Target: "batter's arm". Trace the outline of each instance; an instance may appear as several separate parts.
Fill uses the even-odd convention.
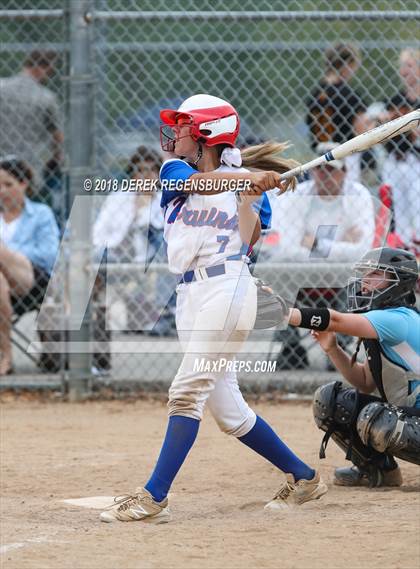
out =
[[[278,173],[274,171],[242,172],[213,172],[199,172],[191,175],[184,186],[183,191],[188,192],[210,195],[217,194],[224,191],[231,191],[231,188],[227,187],[225,188],[221,187],[220,182],[224,180],[231,181],[249,181],[250,185],[249,189],[243,191],[242,193],[255,196],[259,196],[263,193],[271,190],[275,188],[279,188],[281,193],[286,190],[288,186],[287,182],[282,182]],[[205,189],[201,190],[196,182],[201,180],[208,181],[214,181],[215,189]]]
[[[240,236],[243,243],[249,246],[253,246],[258,240],[261,234],[261,224],[260,217],[256,211],[254,210],[252,205],[256,198],[251,196],[241,195],[238,204],[238,223]]]

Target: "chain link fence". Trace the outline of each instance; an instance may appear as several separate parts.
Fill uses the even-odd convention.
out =
[[[9,162],[0,166],[0,276],[3,289],[0,308],[1,373],[35,371],[15,346],[12,359],[9,338],[29,329],[35,358],[42,369],[82,383],[88,372],[120,379],[171,379],[181,358],[175,353],[174,291],[177,282],[166,270],[159,197],[120,191],[123,183],[140,178],[155,179],[163,158],[159,144],[159,109],[176,107],[192,93],[209,93],[228,100],[237,108],[241,121],[239,145],[243,147],[273,139],[292,143],[286,155],[303,162],[326,150],[325,144],[340,143],[379,123],[419,107],[419,1],[330,1],[316,0],[273,2],[230,1],[40,0],[5,0],[0,9],[0,158]],[[270,199],[273,211],[272,227],[261,239],[255,271],[293,302],[345,309],[344,285],[352,262],[373,245],[386,243],[416,249],[419,245],[420,203],[418,199],[420,166],[418,133],[411,133],[301,180],[296,194]],[[321,377],[329,366],[317,346],[301,330],[262,331],[252,357],[276,360],[278,370],[306,370]],[[32,323],[47,292],[37,332]],[[15,221],[24,214],[29,216],[24,228]],[[87,195],[86,179],[93,181],[93,190]],[[58,260],[53,279],[49,280],[56,255]],[[31,168],[32,176],[24,172],[22,161]],[[23,194],[31,202],[23,208]],[[343,347],[352,349],[344,337]]]

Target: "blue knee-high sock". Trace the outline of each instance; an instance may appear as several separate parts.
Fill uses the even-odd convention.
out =
[[[165,498],[169,491],[171,485],[183,463],[197,436],[200,421],[195,419],[181,416],[171,416],[169,419],[167,430],[160,454],[157,463],[151,476],[145,487],[151,494],[156,501],[160,502]]]
[[[273,430],[261,417],[257,416],[256,422],[253,428],[245,435],[239,438],[239,440],[269,461],[284,472],[293,474],[295,481],[302,479],[312,479],[316,472],[303,462],[287,447]]]

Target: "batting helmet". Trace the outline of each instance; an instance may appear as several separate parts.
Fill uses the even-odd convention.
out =
[[[196,141],[208,146],[223,144],[233,147],[239,133],[240,123],[237,111],[230,103],[217,97],[206,94],[198,94],[186,99],[177,110],[165,109],[160,112],[160,118],[165,123],[161,128],[161,143],[163,150],[173,150],[173,145],[176,140],[176,132],[170,128],[176,126],[180,119],[184,119],[184,124],[190,125],[190,135]]]

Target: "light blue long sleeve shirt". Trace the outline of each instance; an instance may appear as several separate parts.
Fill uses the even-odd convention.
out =
[[[59,230],[53,213],[50,207],[44,204],[38,203],[25,198],[25,204],[12,237],[8,244],[8,248],[24,255],[35,265],[43,269],[50,274],[53,268],[58,251],[59,245]]]

